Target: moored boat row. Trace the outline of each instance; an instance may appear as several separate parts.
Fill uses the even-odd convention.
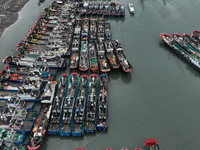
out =
[[[114,2],[107,3],[109,2],[104,3],[100,2],[101,3],[97,2],[93,3],[94,2],[84,2],[79,9],[80,9],[80,16],[87,16],[91,15],[95,16],[95,15],[107,17],[124,17],[125,15],[125,9],[124,4],[121,4]]]
[[[198,36],[198,32],[196,30],[192,33],[194,34],[190,37],[188,34],[184,33],[182,36],[176,33],[172,34],[172,37],[165,33],[160,34],[160,36],[165,44],[173,51],[184,60],[197,70],[200,71],[200,55],[198,47],[198,42],[199,42],[198,38],[194,38]]]

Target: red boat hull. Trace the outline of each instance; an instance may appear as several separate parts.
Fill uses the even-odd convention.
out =
[[[27,145],[27,149],[30,150],[36,150],[40,148],[40,145],[33,147],[29,145]]]

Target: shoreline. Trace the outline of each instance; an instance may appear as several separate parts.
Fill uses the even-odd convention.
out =
[[[18,17],[18,13],[24,6],[28,1],[29,3],[29,0],[4,0],[0,1],[0,37],[1,37],[5,29],[17,21]]]

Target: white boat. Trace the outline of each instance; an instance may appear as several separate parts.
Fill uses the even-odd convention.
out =
[[[41,99],[41,103],[47,103],[52,104],[54,97],[56,89],[57,82],[55,81],[50,81],[52,82],[49,81],[46,86],[44,90],[44,92]]]
[[[133,3],[129,3],[128,5],[130,13],[134,14],[135,12],[134,8]]]

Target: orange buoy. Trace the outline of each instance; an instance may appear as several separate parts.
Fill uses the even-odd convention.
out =
[[[39,119],[40,121],[39,117],[36,122],[36,124],[39,123]]]
[[[46,130],[43,130],[42,135],[44,136],[46,132]]]
[[[38,127],[36,126],[35,126],[32,131],[34,132],[32,133],[36,133],[38,131]]]

